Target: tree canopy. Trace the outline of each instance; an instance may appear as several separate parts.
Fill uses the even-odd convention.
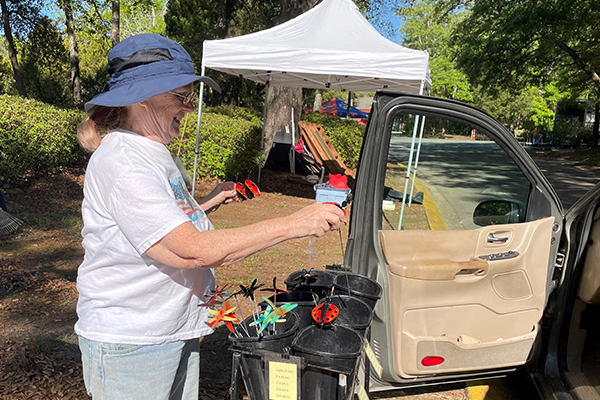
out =
[[[394,9],[399,20],[405,46],[429,52],[433,85],[432,95],[468,102],[485,109],[515,131],[527,131],[538,125],[547,131],[552,130],[556,100],[564,97],[597,99],[600,94],[600,25],[595,22],[600,16],[600,3],[596,0],[523,0],[353,0],[361,11],[380,32],[391,33],[393,26],[389,17]],[[114,3],[119,3],[120,39],[143,32],[159,33],[177,40],[189,51],[196,66],[200,69],[203,41],[241,35],[272,27],[315,5],[319,0],[53,0],[1,0],[3,18],[2,31],[7,41],[0,48],[0,93],[19,94],[55,104],[79,106],[104,89],[108,78],[106,71],[106,55],[110,48]],[[224,89],[222,95],[208,91],[204,99],[209,105],[228,104],[246,106],[262,112],[265,92],[264,86],[234,76],[207,71]]]
[[[597,22],[600,17],[600,2],[593,0],[542,0],[530,1],[492,0],[476,0],[470,8],[470,13],[460,24],[456,31],[454,43],[459,44],[461,48],[457,63],[469,76],[473,82],[490,86],[501,86],[511,88],[518,88],[528,84],[537,85],[541,82],[561,78],[573,90],[582,92],[593,88],[596,95],[600,90],[600,26]],[[445,6],[447,10],[462,9],[465,5],[459,0],[440,0],[440,4]]]
[[[466,75],[459,70],[455,64],[454,60],[459,49],[457,45],[451,44],[450,37],[456,27],[467,15],[467,11],[454,11],[443,14],[436,11],[436,0],[420,0],[407,7],[400,8],[398,13],[405,23],[401,29],[404,35],[404,45],[415,49],[428,51],[430,55],[430,65],[432,82],[431,95],[465,101],[472,101],[473,97],[470,83]]]

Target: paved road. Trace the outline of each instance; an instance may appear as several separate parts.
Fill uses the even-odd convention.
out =
[[[577,167],[574,162],[554,161],[550,161],[535,159],[536,163],[553,186],[562,202],[565,212],[569,208],[581,197],[598,183],[600,183],[600,167],[591,168]]]
[[[424,139],[422,145],[418,163],[417,178],[425,183],[427,187],[433,189],[431,193],[447,223],[449,229],[473,229],[477,228],[472,221],[472,212],[478,203],[496,197],[507,199],[525,205],[529,190],[526,179],[520,171],[502,150],[492,142],[484,141]],[[565,211],[596,184],[600,181],[600,168],[587,169],[575,166],[573,162],[535,160],[537,164],[553,186],[562,202]],[[393,138],[390,149],[390,160],[407,166],[410,146],[410,138]]]

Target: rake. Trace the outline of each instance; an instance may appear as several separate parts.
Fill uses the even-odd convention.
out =
[[[18,228],[23,222],[19,219],[11,215],[7,212],[0,208],[0,234],[9,234],[17,230]]]

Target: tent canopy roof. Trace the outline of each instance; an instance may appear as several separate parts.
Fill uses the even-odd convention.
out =
[[[352,0],[325,0],[314,8],[295,18],[272,28],[243,36],[220,40],[204,41],[202,66],[242,77],[258,82],[284,86],[351,91],[373,91],[384,89],[413,93],[418,93],[423,81],[424,93],[428,92],[431,83],[428,64],[428,53],[406,48],[392,42],[376,31],[362,15]]]

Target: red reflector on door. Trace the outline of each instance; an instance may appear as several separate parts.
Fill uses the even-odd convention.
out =
[[[437,356],[428,356],[423,358],[421,362],[423,366],[433,366],[442,364],[445,360],[444,358]]]

